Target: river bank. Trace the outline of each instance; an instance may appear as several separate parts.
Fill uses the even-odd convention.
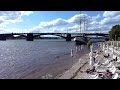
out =
[[[85,54],[80,57],[79,56],[78,62],[75,63],[71,68],[60,75],[55,78],[56,79],[84,79],[88,77],[84,77],[88,75],[84,75],[86,74],[81,72],[82,69],[86,70],[90,68],[88,64],[89,62],[89,53],[88,55],[89,52],[88,50],[88,53]],[[93,49],[95,50],[99,50],[100,48],[97,47],[97,46]]]
[[[76,52],[75,48],[73,51],[73,56],[72,58],[70,53],[66,55],[63,57],[56,58],[60,60],[56,60],[59,61],[55,63],[54,66],[50,66],[47,68],[46,69],[48,71],[48,75],[52,75],[52,78],[55,78],[59,76],[70,69],[74,64],[78,62],[80,57],[84,56],[85,54],[89,53],[89,51],[87,47],[88,46],[84,46],[80,51]],[[39,77],[43,79],[46,74],[41,77]],[[45,68],[44,70],[43,68],[43,72],[45,72]],[[50,71],[48,70],[50,67]]]
[[[87,54],[83,56],[79,59],[79,62],[78,62],[71,67],[71,68],[60,76],[55,79],[120,79],[120,62],[119,57],[120,59],[119,52],[119,48],[117,47],[108,48],[108,46],[106,47],[103,46],[103,47],[97,49],[97,53],[94,53],[95,57],[94,61],[92,60],[93,63],[90,66],[89,62],[90,58],[89,57],[90,54]],[[116,53],[117,52],[119,53]]]

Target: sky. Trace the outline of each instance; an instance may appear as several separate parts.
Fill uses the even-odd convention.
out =
[[[77,33],[82,32],[87,33],[100,33],[100,32],[104,33],[108,33],[112,26],[120,23],[120,11],[0,11],[0,33],[31,33],[29,32],[38,33]],[[81,20],[81,24],[80,26],[80,22]]]

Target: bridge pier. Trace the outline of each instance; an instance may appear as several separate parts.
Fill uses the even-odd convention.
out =
[[[27,34],[26,40],[29,41],[33,41],[34,40],[33,33],[28,33],[30,34]]]
[[[0,36],[0,40],[6,40],[7,36],[6,38],[6,34],[1,34]]]
[[[66,41],[71,41],[71,34],[67,34],[66,37]]]

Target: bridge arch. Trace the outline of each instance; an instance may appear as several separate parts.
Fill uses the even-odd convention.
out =
[[[56,37],[57,36],[58,37],[65,38],[67,37],[57,34],[59,35],[55,34],[51,35],[52,34],[44,34],[40,35],[41,34],[37,35],[34,35],[34,38],[38,37],[47,36],[53,37],[51,36]]]

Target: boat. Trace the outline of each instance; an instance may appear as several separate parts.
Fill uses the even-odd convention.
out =
[[[81,44],[86,44],[85,38],[81,37],[81,34],[80,36],[76,36],[74,39],[75,43],[78,44],[83,45]],[[81,32],[81,25],[82,21],[81,23],[82,20],[80,15],[80,34]],[[80,10],[80,14],[81,16],[81,12]]]
[[[83,44],[87,44],[86,43],[83,37],[78,36],[74,38],[74,40],[76,44],[81,44],[79,45]]]

